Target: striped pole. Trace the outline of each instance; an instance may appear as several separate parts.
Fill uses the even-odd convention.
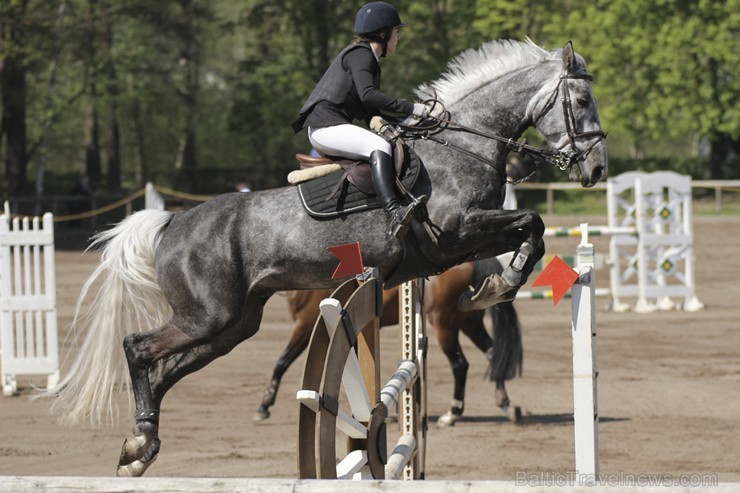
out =
[[[525,299],[553,299],[553,294],[552,290],[544,290],[542,291],[520,291],[516,296],[516,300]],[[597,297],[605,297],[610,295],[611,291],[607,288],[596,288],[594,291],[594,295]],[[564,298],[572,298],[572,291],[568,291],[564,296]]]
[[[590,226],[587,231],[588,235],[593,236],[622,235],[637,235],[637,230],[633,227],[620,227],[598,226]],[[549,227],[545,229],[544,237],[576,237],[581,236],[582,232],[579,227]]]

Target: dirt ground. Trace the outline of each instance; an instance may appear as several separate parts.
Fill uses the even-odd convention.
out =
[[[696,217],[697,296],[707,305],[702,312],[612,313],[605,310],[602,298],[597,312],[601,471],[608,474],[715,475],[719,481],[740,481],[740,292],[739,217]],[[164,400],[161,422],[162,449],[158,460],[148,472],[148,476],[213,477],[297,477],[297,404],[294,398],[306,359],[302,358],[287,373],[271,419],[257,424],[252,418],[275,362],[290,334],[291,326],[284,296],[277,295],[268,304],[260,333],[233,352],[180,382]],[[574,470],[570,316],[568,299],[553,307],[551,300],[517,300],[523,331],[525,361],[523,376],[507,383],[510,398],[524,409],[522,424],[510,424],[494,404],[493,384],[482,379],[487,361],[466,339],[463,343],[470,365],[465,418],[453,428],[439,429],[432,423],[428,435],[427,470],[428,479],[478,480],[483,479],[515,480],[518,474],[561,473]],[[0,398],[0,475],[51,475],[113,476],[123,440],[129,434],[130,422],[125,418],[117,428],[96,430],[60,427],[48,413],[48,401],[29,401],[29,381],[20,377],[21,395]],[[57,276],[60,340],[64,338],[80,287],[98,261],[94,254],[57,252]],[[432,421],[448,409],[452,391],[452,375],[430,329],[428,398]],[[397,359],[398,329],[386,328],[382,333],[384,375]],[[548,240],[548,252],[575,252],[575,238]],[[548,226],[579,224],[581,217],[544,217]],[[598,251],[606,253],[606,239],[594,238]],[[608,273],[600,270],[599,285],[606,285]],[[592,224],[603,224],[603,218],[592,218]]]

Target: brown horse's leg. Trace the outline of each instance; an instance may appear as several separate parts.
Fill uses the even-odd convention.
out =
[[[289,342],[281,354],[274,368],[271,380],[263,395],[261,403],[253,417],[254,421],[261,421],[269,418],[270,414],[269,408],[275,404],[277,395],[282,377],[292,364],[308,346],[312,334],[313,328],[320,313],[319,305],[322,300],[331,296],[331,290],[302,290],[288,292],[287,298],[289,311],[295,323]],[[381,327],[398,324],[398,289],[383,290],[384,307],[382,316],[380,320]]]
[[[278,359],[273,371],[271,380],[263,395],[260,406],[255,413],[253,419],[259,421],[267,419],[270,415],[269,408],[275,404],[276,399],[282,377],[290,366],[307,347],[311,337],[313,328],[320,313],[319,305],[321,301],[331,295],[331,290],[301,290],[287,292],[288,307],[292,318],[295,322],[290,340]]]
[[[259,421],[267,419],[270,415],[269,408],[275,404],[277,395],[282,377],[291,365],[302,353],[307,347],[311,337],[313,324],[300,323],[297,321],[292,334],[290,341],[281,354],[274,368],[270,384],[264,392],[260,406],[255,413],[254,420]]]
[[[438,419],[437,423],[438,427],[453,426],[461,418],[464,411],[465,387],[467,374],[469,366],[458,340],[459,331],[455,326],[445,325],[435,325],[435,330],[439,344],[450,364],[454,379],[454,384],[453,397],[450,410]]]

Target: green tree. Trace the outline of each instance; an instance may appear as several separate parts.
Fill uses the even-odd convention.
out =
[[[740,112],[739,108],[740,80],[736,75],[740,61],[740,4],[739,0],[686,2],[679,0],[666,0],[648,3],[625,0],[612,0],[583,5],[583,9],[571,11],[562,17],[561,39],[578,37],[589,40],[579,48],[599,80],[595,87],[603,119],[609,129],[628,138],[632,144],[632,156],[639,159],[647,154],[646,144],[655,145],[656,141],[691,139],[696,150],[701,140],[710,144],[710,177],[723,178],[731,148],[737,145],[740,138]],[[557,24],[552,24],[547,30],[555,32]]]

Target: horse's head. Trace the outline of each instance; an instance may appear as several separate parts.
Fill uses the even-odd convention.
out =
[[[587,72],[584,60],[574,52],[571,42],[568,42],[562,50],[562,70],[558,78],[544,85],[530,103],[529,110],[533,124],[546,139],[550,145],[562,153],[555,159],[561,168],[568,169],[571,180],[578,181],[585,187],[590,187],[607,176],[608,168],[607,150],[605,141],[606,135],[601,128],[596,102],[591,90],[592,76]]]

